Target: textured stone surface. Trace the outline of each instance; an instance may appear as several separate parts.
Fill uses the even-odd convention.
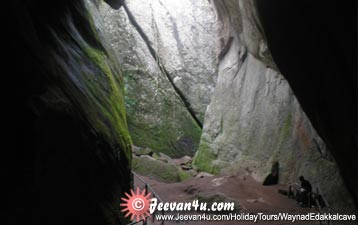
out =
[[[215,84],[217,72],[217,57],[219,49],[219,44],[217,36],[219,27],[215,19],[215,12],[210,4],[205,1],[156,1],[133,0],[128,2],[128,8],[148,38],[158,57],[155,61],[139,33],[130,23],[124,10],[114,11],[103,5],[101,12],[105,21],[105,26],[111,39],[111,43],[124,67],[126,80],[126,104],[128,112],[128,122],[134,143],[139,146],[148,146],[158,152],[165,152],[172,156],[193,155],[198,145],[201,131],[189,113],[163,72],[158,66],[158,62],[164,67],[176,87],[183,93],[185,100],[189,103],[195,114],[202,123],[205,111]]]
[[[346,4],[337,4],[330,2],[323,3],[316,1],[312,2],[302,1],[298,3],[291,1],[275,1],[257,0],[256,2],[260,13],[260,17],[267,36],[270,50],[275,61],[284,77],[288,80],[298,100],[318,133],[327,144],[328,149],[336,160],[346,185],[355,199],[356,206],[358,209],[358,169],[356,161],[358,157],[358,133],[357,90],[357,62],[356,58],[357,52],[357,27],[355,2],[346,2]]]
[[[191,176],[186,172],[185,172],[177,166],[170,160],[168,162],[164,162],[151,157],[147,155],[143,155],[139,157],[134,155],[132,164],[133,170],[139,174],[154,178],[160,181],[168,183],[179,182],[186,179]]]
[[[219,71],[217,84],[205,116],[203,131],[199,149],[193,162],[199,169],[214,173],[235,173],[239,171],[249,171],[255,179],[262,181],[276,161],[280,163],[279,174],[279,182],[284,183],[296,182],[299,175],[303,175],[312,182],[315,187],[320,186],[328,201],[344,208],[345,200],[350,208],[352,203],[339,175],[335,162],[327,151],[323,142],[316,133],[297,101],[284,77],[279,73],[268,51],[252,1],[215,1],[223,26],[222,33],[226,48],[219,65]]]
[[[196,112],[202,120],[214,86],[217,74],[217,54],[220,49],[218,38],[219,25],[217,22],[214,7],[206,1],[202,0],[197,1],[191,0],[177,1],[173,0],[165,1],[157,0],[153,1],[137,0],[127,2],[129,9],[149,39],[159,59],[174,80],[175,84],[182,90]],[[105,11],[109,9],[104,9],[106,17],[105,21],[109,31],[116,32],[111,34],[112,41],[112,45],[117,52],[124,52],[121,48],[121,41],[117,39],[122,36],[121,30],[133,37],[126,40],[134,43],[131,44],[133,52],[125,56],[130,56],[134,54],[143,54],[143,41],[133,29],[126,19],[125,12],[121,12]],[[145,63],[149,58],[152,62],[152,57],[147,54],[137,59]],[[154,62],[151,66],[157,67]],[[119,26],[123,27],[118,31]],[[125,63],[131,63],[125,60]]]
[[[161,151],[173,156],[192,155],[195,150],[200,131],[182,100],[189,102],[200,122],[204,123],[199,149],[194,159],[194,165],[200,170],[215,173],[233,173],[244,171],[260,181],[269,173],[273,163],[280,162],[279,175],[281,183],[295,182],[299,175],[303,175],[312,182],[315,187],[320,186],[329,202],[337,202],[336,205],[343,204],[341,199],[350,199],[342,183],[335,161],[328,152],[325,145],[313,128],[292,92],[288,83],[280,73],[270,54],[256,10],[255,2],[247,0],[212,1],[211,3],[204,1],[154,1],[134,0],[128,2],[128,9],[140,26],[140,30],[131,26],[126,13],[122,11],[116,13],[103,7],[102,14],[106,22],[106,29],[110,35],[112,45],[126,70],[126,105],[129,113],[128,118],[130,130],[135,143],[140,146],[148,146],[156,151]],[[146,43],[137,31],[142,31],[148,39]],[[154,58],[147,45],[149,44],[158,58]],[[173,85],[183,92],[183,96],[179,96]],[[163,67],[168,73],[164,74]]]

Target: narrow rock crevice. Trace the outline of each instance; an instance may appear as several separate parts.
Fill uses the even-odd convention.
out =
[[[151,54],[161,71],[166,77],[170,83],[176,93],[195,122],[200,128],[200,129],[204,128],[202,123],[198,117],[195,111],[192,107],[190,103],[186,98],[182,91],[176,86],[173,79],[162,63],[161,63],[159,57],[158,59],[158,55],[152,46],[149,39],[141,27],[137,22],[135,18],[131,12],[130,11],[126,4],[124,4],[123,7],[124,8],[129,20],[131,23],[135,28],[142,38]]]

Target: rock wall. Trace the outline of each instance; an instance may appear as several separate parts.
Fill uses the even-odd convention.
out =
[[[254,1],[236,1],[214,1],[222,24],[222,38],[225,42],[226,48],[219,65],[217,84],[205,115],[203,131],[198,152],[195,157],[194,162],[198,169],[214,173],[235,173],[239,171],[249,172],[253,177],[260,181],[269,173],[273,164],[279,161],[279,183],[285,183],[296,182],[299,175],[303,175],[312,182],[314,187],[320,187],[330,203],[334,203],[336,207],[346,208],[352,208],[352,201],[343,183],[335,161],[327,151],[324,143],[315,131],[307,117],[301,108],[288,83],[280,73],[270,55],[260,23],[258,18]]]
[[[112,46],[125,70],[126,84],[126,106],[129,113],[127,117],[134,144],[151,148],[155,151],[165,152],[171,156],[192,155],[197,148],[202,125],[203,129],[199,147],[194,162],[198,169],[215,173],[235,173],[239,171],[247,172],[260,181],[269,173],[273,164],[279,161],[279,182],[284,183],[296,182],[299,175],[303,175],[313,183],[314,187],[320,187],[330,203],[334,202],[337,207],[345,206],[352,208],[351,198],[344,185],[336,163],[337,155],[332,156],[330,150],[314,129],[287,82],[272,58],[257,10],[256,1],[243,0],[209,1],[156,1],[132,0],[120,11],[113,11],[105,6],[101,7],[101,14],[110,37]]]
[[[10,71],[7,84],[13,84],[11,94],[7,96],[11,103],[8,120],[12,122],[10,136],[4,144],[9,147],[4,156],[5,174],[3,182],[5,189],[7,211],[2,212],[2,224],[37,224],[41,225],[56,224],[122,224],[123,220],[119,216],[119,201],[124,192],[129,190],[131,182],[130,164],[131,160],[131,140],[128,133],[125,114],[123,81],[119,66],[113,54],[107,49],[94,4],[89,1],[62,1],[58,2],[14,0],[6,10],[10,19],[7,36],[12,38],[7,44],[5,71]]]
[[[210,97],[215,85],[217,74],[217,60],[220,47],[220,43],[217,37],[219,28],[215,18],[216,16],[214,8],[206,1],[187,0],[178,2],[174,0],[168,1],[156,1],[133,0],[127,2],[127,12],[123,9],[119,11],[113,11],[104,5],[101,9],[107,31],[111,39],[111,43],[124,67],[126,80],[126,104],[128,112],[129,128],[135,145],[149,147],[158,152],[164,152],[172,156],[193,155],[197,149],[201,133],[201,128],[206,108],[210,101]]]
[[[358,153],[357,70],[357,33],[356,8],[353,1],[342,4],[328,3],[305,1],[297,3],[282,0],[273,2],[262,0],[256,0],[263,26],[266,32],[270,50],[280,70],[290,84],[302,107],[317,131],[327,144],[328,149],[337,161],[340,171],[351,194],[355,197],[356,207],[358,207],[358,168],[355,163]]]

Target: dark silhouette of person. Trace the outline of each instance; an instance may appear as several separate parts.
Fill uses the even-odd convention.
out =
[[[263,185],[273,185],[278,184],[279,176],[279,163],[277,162],[275,162],[272,167],[271,169],[271,173],[266,177],[263,183]]]
[[[309,196],[312,190],[312,187],[309,181],[305,180],[306,179],[302,176],[300,176],[299,179],[301,183],[301,185],[299,189],[296,194],[296,198],[297,204],[301,204],[300,205],[304,204],[308,204],[310,196]]]

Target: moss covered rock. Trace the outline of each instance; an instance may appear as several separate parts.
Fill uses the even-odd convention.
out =
[[[211,43],[218,47],[220,42],[217,36],[219,25],[215,18],[214,7],[206,1],[185,1],[180,4],[170,4],[166,2],[136,0],[127,2],[128,8],[131,13],[148,39],[146,42],[138,33],[138,27],[132,26],[125,11],[114,11],[103,5],[102,13],[106,20],[105,26],[110,37],[112,45],[124,66],[126,83],[126,93],[125,100],[128,111],[127,115],[130,132],[135,146],[149,147],[156,152],[162,152],[172,157],[178,157],[186,155],[193,156],[197,150],[201,134],[201,126],[203,122],[205,112],[215,85],[217,74],[217,48],[206,44]],[[187,14],[188,10],[195,12],[194,15]],[[152,51],[148,49],[148,44],[152,47]],[[199,15],[206,14],[205,19]]]
[[[129,190],[131,183],[131,142],[126,121],[124,99],[124,85],[120,67],[106,42],[102,32],[96,7],[92,1],[60,1],[55,4],[44,1],[32,1],[30,5],[25,1],[10,1],[11,7],[6,7],[10,18],[8,35],[12,40],[7,44],[11,51],[5,55],[14,65],[8,64],[6,70],[11,68],[11,75],[6,77],[14,80],[6,84],[14,84],[12,94],[8,94],[11,104],[11,127],[17,132],[8,132],[16,138],[11,139],[11,147],[17,148],[6,151],[17,157],[3,157],[12,166],[5,169],[9,174],[9,182],[12,194],[6,217],[11,218],[11,223],[18,224],[28,223],[41,225],[54,224],[91,224],[104,225],[128,222],[118,220],[120,195]],[[27,210],[25,205],[17,202],[31,202],[33,210]]]
[[[144,155],[139,157],[137,156],[133,156],[132,166],[134,171],[138,173],[139,174],[154,178],[160,181],[169,183],[178,182],[187,179],[191,177],[188,173],[182,170],[173,163],[172,162],[168,162],[166,163],[162,161],[158,160],[147,155]]]

